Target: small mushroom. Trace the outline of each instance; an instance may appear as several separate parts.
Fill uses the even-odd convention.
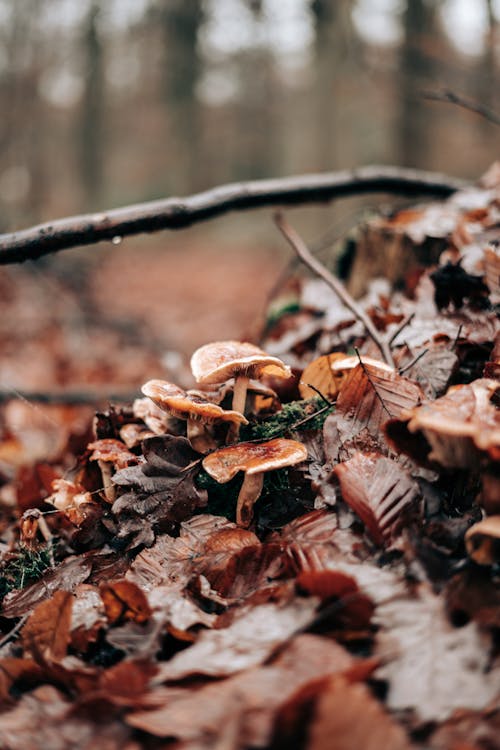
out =
[[[245,528],[250,525],[253,514],[253,506],[261,494],[265,472],[290,466],[304,461],[307,457],[307,450],[303,444],[294,440],[281,438],[277,438],[263,443],[240,443],[222,448],[210,454],[203,459],[202,465],[206,472],[219,483],[225,483],[229,481],[241,470],[246,474],[237,500],[236,519],[237,524]]]
[[[500,562],[500,515],[488,517],[470,527],[465,534],[465,543],[468,554],[474,561],[480,565],[487,566]]]
[[[191,359],[191,367],[193,375],[198,383],[220,383],[234,376],[235,382],[233,394],[232,409],[244,414],[247,390],[250,378],[258,378],[263,374],[286,378],[291,377],[291,369],[278,358],[268,354],[258,347],[248,342],[228,341],[209,343],[201,347],[194,352]],[[237,439],[239,432],[239,425],[230,430],[229,439]]]
[[[207,425],[224,421],[233,424],[247,424],[248,420],[240,413],[236,411],[226,410],[202,397],[185,391],[173,383],[157,379],[149,381],[142,386],[142,392],[160,408],[176,417],[187,421],[187,436],[195,450],[201,453],[205,453],[217,445],[205,429]]]
[[[113,473],[113,469],[121,469],[137,462],[137,457],[128,450],[125,444],[118,440],[112,439],[101,439],[87,445],[93,451],[89,459],[97,461],[102,476],[104,493],[106,499],[109,503],[113,503],[116,498],[116,491],[111,478]]]

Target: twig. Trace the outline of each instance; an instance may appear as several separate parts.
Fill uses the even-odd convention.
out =
[[[395,331],[388,340],[389,346],[393,346],[392,345],[398,336],[402,331],[405,327],[409,325],[415,316],[415,312],[410,313],[400,324]]]
[[[335,406],[335,403],[328,402],[327,404],[317,411],[311,414],[295,423],[290,426],[289,431],[293,431],[304,424],[327,411]]]
[[[457,94],[450,90],[445,89],[439,92],[427,91],[422,93],[423,97],[428,100],[454,104],[467,110],[477,114],[495,125],[500,126],[500,116],[485,106],[467,98]]]
[[[364,326],[368,334],[377,346],[387,364],[394,368],[394,363],[391,351],[387,341],[381,338],[370,318],[352,297],[342,283],[319,261],[312,255],[300,236],[286,221],[281,214],[276,214],[275,223],[292,248],[304,263],[321,278],[327,283],[330,288],[334,291],[344,304]]]
[[[25,613],[18,622],[4,637],[0,642],[0,649],[2,649],[4,645],[14,638],[17,634],[22,628],[27,620],[29,615]]]
[[[399,375],[401,375],[405,372],[412,368],[425,354],[429,351],[428,348],[425,348],[407,364],[403,367],[399,369]]]
[[[324,396],[324,395],[318,388],[313,385],[309,383],[305,383],[305,385],[313,390],[320,398],[325,404],[329,406],[333,406],[335,402],[332,402]],[[302,384],[305,381],[301,381]]]
[[[73,247],[165,229],[181,229],[228,212],[268,206],[313,203],[356,194],[380,192],[410,195],[432,195],[446,197],[465,186],[463,181],[444,175],[411,169],[383,166],[367,166],[353,170],[229,184],[183,198],[168,198],[106,211],[61,219],[9,234],[0,235],[0,264],[16,263],[36,259],[50,253]]]

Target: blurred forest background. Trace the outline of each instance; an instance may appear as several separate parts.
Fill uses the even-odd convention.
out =
[[[476,115],[424,98],[445,88],[494,110],[499,95],[500,1],[487,0],[0,0],[0,231],[8,231],[43,219],[175,194],[184,194],[225,182],[378,163],[408,164],[474,178],[489,165],[500,130]]]
[[[38,221],[172,195],[187,194],[227,182],[380,163],[416,166],[476,179],[498,155],[499,127],[469,110],[427,98],[447,90],[499,112],[500,0],[0,0],[0,233],[26,227]],[[102,353],[106,347],[103,326],[119,328],[122,338],[154,342],[158,351],[179,350],[185,353],[212,338],[236,337],[248,331],[289,256],[266,211],[228,216],[184,231],[131,238],[120,244],[73,250],[19,267],[3,268],[0,277],[2,359],[0,363],[0,385],[76,382],[75,349],[86,350],[89,363],[97,358],[97,336],[90,326],[99,323]],[[361,209],[379,206],[379,198],[365,198],[294,210],[293,219],[308,240],[322,239],[323,256],[359,219]],[[54,341],[56,331],[66,366],[49,365],[40,372],[40,342]],[[43,316],[51,319],[48,338],[41,331]],[[81,367],[83,382],[93,378]],[[139,370],[129,379],[140,383]]]

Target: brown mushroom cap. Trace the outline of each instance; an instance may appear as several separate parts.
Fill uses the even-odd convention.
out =
[[[93,451],[89,458],[93,461],[98,461],[115,465],[119,469],[128,467],[132,463],[137,463],[137,456],[130,452],[125,444],[118,440],[110,438],[104,438],[88,444],[88,448]]]
[[[156,379],[149,381],[142,386],[142,392],[147,396],[160,408],[182,419],[197,419],[204,422],[227,421],[240,424],[247,424],[248,420],[239,412],[230,410],[225,410],[197,394],[187,392],[176,385],[162,380]]]
[[[257,474],[293,465],[304,461],[307,457],[307,450],[303,444],[291,439],[276,438],[264,443],[241,443],[218,449],[204,458],[202,464],[206,472],[219,483],[229,482],[240,470],[249,475]]]
[[[290,368],[282,362],[279,358],[269,355],[258,347],[248,342],[228,341],[209,343],[201,347],[194,352],[191,359],[191,368],[196,381],[200,383],[219,383],[239,374],[244,374],[249,377],[254,377],[262,373],[273,375],[279,377],[291,377]]]

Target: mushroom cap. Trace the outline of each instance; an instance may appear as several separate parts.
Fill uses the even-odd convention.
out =
[[[204,345],[195,351],[191,359],[191,368],[196,381],[200,383],[219,383],[243,373],[249,377],[254,377],[261,373],[287,378],[291,376],[291,369],[278,358],[270,355],[258,347],[248,342],[228,341],[222,341]]]
[[[248,420],[243,415],[236,411],[223,409],[217,405],[196,394],[188,393],[178,386],[167,381],[156,379],[149,381],[142,386],[142,392],[147,396],[160,408],[182,419],[197,419],[204,422],[226,421],[247,424]]]
[[[251,475],[286,467],[302,462],[307,458],[307,450],[303,444],[295,440],[280,438],[276,438],[263,443],[253,443],[245,442],[225,447],[217,450],[205,457],[202,462],[203,467],[207,473],[219,483],[229,482],[239,471],[243,471],[247,474]]]
[[[93,451],[88,459],[113,464],[119,468],[124,468],[130,465],[130,463],[137,463],[137,456],[129,451],[126,445],[121,441],[111,438],[105,438],[89,443],[87,447]]]

